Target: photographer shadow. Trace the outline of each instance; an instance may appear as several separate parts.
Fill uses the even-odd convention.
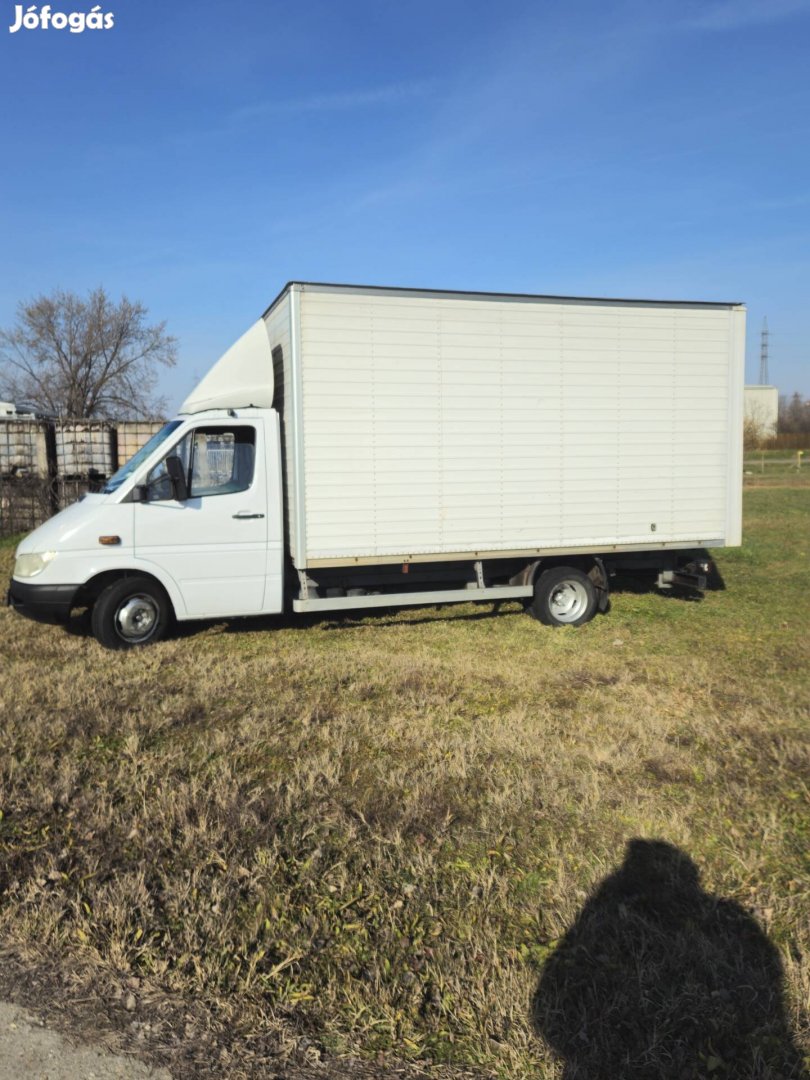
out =
[[[628,844],[623,865],[600,884],[545,965],[533,1002],[534,1027],[564,1063],[563,1080],[727,1080],[806,1080],[810,1077],[788,1025],[783,998],[783,972],[778,952],[751,915],[738,904],[712,895],[701,889],[697,867],[686,854],[667,842],[635,839]]]

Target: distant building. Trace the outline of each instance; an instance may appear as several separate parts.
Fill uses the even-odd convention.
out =
[[[0,421],[12,419],[33,419],[35,414],[27,410],[18,410],[14,403],[6,401],[0,401]]]
[[[762,436],[767,438],[776,435],[778,423],[779,393],[777,387],[762,385],[746,385],[744,389],[744,414],[746,420],[756,424]]]

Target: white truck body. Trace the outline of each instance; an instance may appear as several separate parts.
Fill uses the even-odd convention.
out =
[[[564,556],[674,551],[740,544],[745,309],[741,304],[603,300],[289,283],[258,322],[222,357],[182,406],[172,429],[108,484],[107,493],[87,499],[43,525],[21,544],[19,553],[55,552],[37,580],[82,586],[111,571],[150,574],[166,590],[178,619],[280,612],[289,598],[295,610],[532,595],[531,567]],[[188,466],[189,499],[176,500],[168,490],[143,487],[174,447],[226,439],[232,459],[239,442],[249,443],[252,469],[249,488],[201,488]],[[400,593],[374,587],[374,572],[469,562],[476,574],[458,588]],[[483,567],[515,559],[527,572],[487,584]],[[363,588],[349,588],[351,569],[365,573]]]
[[[571,550],[739,544],[741,533],[741,420],[746,312],[740,305],[686,304],[499,296],[295,284],[288,286],[264,316],[277,384],[272,398],[283,419],[286,455],[287,527],[294,564],[300,568],[351,561],[392,562],[511,552],[544,554]]]

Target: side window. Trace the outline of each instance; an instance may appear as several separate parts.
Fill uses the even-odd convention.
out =
[[[240,427],[209,427],[193,429],[166,456],[177,456],[184,465],[190,498],[241,492],[249,488],[253,480],[255,457],[255,428]],[[151,471],[147,479],[150,501],[172,500],[173,493],[164,458]]]
[[[193,435],[190,469],[189,491],[190,498],[240,492],[250,487],[253,479],[255,455],[255,429],[246,427],[220,428],[195,429]]]

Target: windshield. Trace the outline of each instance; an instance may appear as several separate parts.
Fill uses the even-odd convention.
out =
[[[104,495],[115,492],[132,474],[183,422],[182,420],[173,420],[164,425],[148,442],[108,480],[103,490]]]

